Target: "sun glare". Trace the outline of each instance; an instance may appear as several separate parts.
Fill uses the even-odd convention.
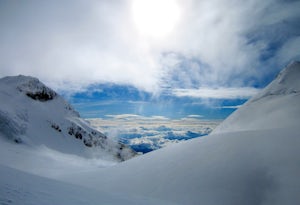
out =
[[[180,10],[176,0],[132,0],[132,13],[133,19],[138,30],[142,34],[147,36],[159,38],[159,37],[163,37],[169,34],[174,28],[180,16]]]

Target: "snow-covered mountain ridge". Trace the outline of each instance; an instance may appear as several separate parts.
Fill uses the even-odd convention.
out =
[[[274,80],[260,93],[251,99],[250,99],[248,103],[250,103],[258,100],[264,97],[275,95],[285,95],[299,93],[300,91],[300,62],[295,61],[291,63],[281,71],[278,75],[275,80]]]
[[[19,76],[5,77],[0,80],[0,132],[4,138],[14,142],[29,145],[44,145],[52,149],[65,153],[75,154],[81,156],[89,156],[90,149],[97,152],[99,156],[104,155],[110,155],[114,158],[122,161],[130,158],[134,156],[135,152],[128,147],[120,143],[108,139],[105,135],[94,129],[85,121],[80,118],[79,113],[74,110],[71,105],[66,102],[62,97],[50,88],[46,86],[36,78],[20,75]]]
[[[290,128],[299,126],[300,110],[300,62],[293,62],[283,69],[273,81],[263,90],[244,104],[241,108],[236,111],[220,124],[212,133],[220,133],[237,131],[280,128]]]

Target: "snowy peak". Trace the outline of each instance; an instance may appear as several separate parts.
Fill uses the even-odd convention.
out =
[[[31,76],[19,75],[17,76],[7,76],[2,78],[1,81],[3,83],[5,83],[10,86],[14,86],[22,84],[25,84],[31,81],[34,81],[38,83],[38,82],[41,83],[37,78]]]
[[[12,76],[3,78],[2,81],[7,85],[11,87],[14,87],[21,92],[25,94],[29,97],[35,100],[38,100],[42,102],[54,99],[57,95],[57,93],[43,84],[36,78],[28,76],[20,75],[19,76],[13,77]]]
[[[260,93],[252,98],[249,102],[252,102],[260,99],[261,98],[268,96],[279,95],[285,95],[289,94],[298,93],[300,92],[300,62],[295,61],[291,63],[281,71],[278,75],[275,80],[274,80]]]
[[[45,85],[36,78],[27,76],[20,75],[18,76],[5,77],[0,80],[0,137],[15,143],[36,146],[44,145],[50,148],[61,152],[79,155],[86,155],[90,156],[97,152],[100,158],[102,156],[123,161],[134,156],[136,153],[128,147],[120,143],[107,138],[105,135],[91,127],[85,120],[81,119],[77,111],[57,93],[53,90]]]
[[[300,106],[300,62],[293,62],[283,69],[273,81],[263,90],[252,98],[232,114],[215,129],[212,133],[219,133],[252,130],[258,130],[280,128],[291,128],[299,126]]]
[[[295,89],[300,90],[300,80],[299,82],[300,74],[300,62],[296,61],[290,64],[284,69],[280,72],[278,76],[275,80],[275,83],[277,80],[279,84],[284,85],[292,89],[292,88]]]
[[[79,113],[73,109],[74,108],[53,90],[41,82],[37,78],[29,76],[19,75],[17,76],[10,76],[0,79],[0,85],[1,87],[0,92],[5,95],[7,100],[7,98],[17,98],[16,94],[17,95],[22,95],[18,97],[21,98],[24,94],[29,99],[37,102],[45,102],[50,101],[56,99],[56,103],[53,104],[60,104],[59,107],[64,107],[63,113],[66,114],[79,117]]]
[[[37,79],[35,78],[30,79],[30,77],[26,82],[22,84],[17,87],[21,92],[23,92],[29,97],[35,100],[44,101],[46,101],[54,99],[57,95],[53,90],[47,87]]]

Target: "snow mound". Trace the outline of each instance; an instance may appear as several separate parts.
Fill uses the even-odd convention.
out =
[[[50,88],[45,85],[36,78],[20,75],[7,77],[0,79],[0,132],[4,138],[12,142],[31,146],[44,145],[50,148],[61,152],[79,155],[89,156],[106,157],[110,156],[115,160],[123,161],[135,156],[135,152],[128,147],[118,142],[115,142],[109,139],[102,133],[92,128],[87,122],[80,118],[79,113],[73,109],[71,105],[65,101],[62,97]]]
[[[247,130],[270,129],[276,128],[297,127],[299,126],[300,107],[300,62],[293,62],[281,71],[276,78],[263,90],[244,104],[241,108],[237,110],[218,126],[212,133],[217,133],[238,131]]]

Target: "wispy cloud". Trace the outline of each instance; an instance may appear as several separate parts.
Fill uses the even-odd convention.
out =
[[[216,108],[227,109],[237,109],[241,107],[243,105],[237,105],[233,106],[222,106]]]
[[[0,76],[22,74],[36,76],[55,89],[76,91],[88,88],[90,84],[111,82],[119,84],[132,85],[143,90],[154,92],[166,87],[170,88],[192,88],[205,86],[212,87],[219,86],[242,87],[260,83],[264,86],[264,79],[268,76],[278,72],[282,65],[293,59],[300,59],[299,55],[295,54],[300,45],[300,26],[299,1],[266,0],[238,1],[217,0],[203,1],[191,0],[177,1],[181,16],[172,32],[163,38],[148,38],[138,33],[132,18],[131,7],[132,1],[88,1],[79,0],[71,3],[64,0],[39,2],[31,0],[17,4],[11,1],[0,2],[0,24],[1,28],[0,39]],[[177,89],[176,93],[183,93]]]
[[[140,118],[141,116],[134,114],[120,114],[116,115],[106,115],[106,117],[117,119],[133,119]]]
[[[204,116],[202,115],[189,115],[186,117],[193,118],[202,118]]]
[[[202,115],[198,115],[192,114],[194,115],[188,115],[185,117],[181,118],[181,120],[186,121],[193,121],[204,118],[204,116]]]
[[[157,116],[152,116],[148,119],[157,120],[168,120],[170,119],[164,116],[159,116],[155,115]]]
[[[214,88],[202,87],[203,88],[195,89],[174,89],[172,90],[172,94],[178,97],[185,97],[200,98],[204,98],[225,99],[246,99],[251,97],[256,94],[261,90],[259,89],[254,88],[250,87],[232,88],[226,88],[222,87],[218,88]]]
[[[133,114],[118,114],[116,115],[105,115],[106,117],[111,118],[117,120],[135,121],[142,121],[144,120],[149,121],[154,120],[152,121],[157,120],[168,120],[170,119],[164,116],[145,116]]]

